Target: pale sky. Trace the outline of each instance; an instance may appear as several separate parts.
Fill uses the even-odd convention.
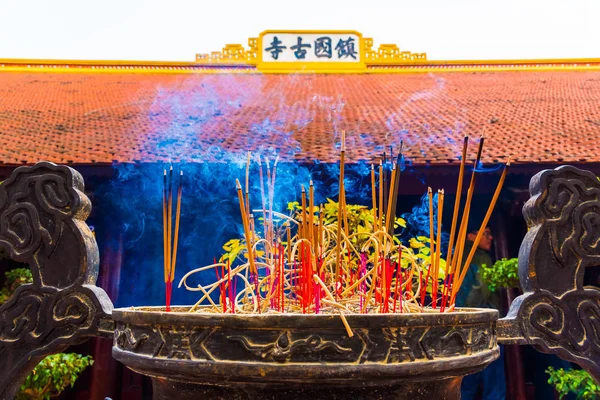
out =
[[[600,0],[415,0],[411,1],[355,0],[340,1],[310,0],[289,2],[281,0],[234,1],[202,0],[107,0],[92,2],[85,0],[0,0],[0,58],[12,58],[194,61],[195,54],[219,50],[227,43],[240,43],[246,46],[248,37],[255,37],[265,29],[323,29],[358,30],[365,36],[374,38],[376,46],[381,43],[395,43],[403,50],[428,53],[428,59],[496,59],[600,57]]]

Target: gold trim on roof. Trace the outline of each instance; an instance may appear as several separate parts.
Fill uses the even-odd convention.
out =
[[[373,38],[364,38],[364,47],[365,57],[367,65],[388,65],[411,64],[417,62],[423,62],[427,61],[427,57],[426,53],[414,53],[407,51],[401,51],[397,45],[393,44],[381,44],[377,50],[373,50]]]
[[[208,54],[196,54],[196,62],[199,64],[207,64],[211,65],[218,64],[230,65],[235,64],[256,65],[257,61],[257,48],[258,38],[249,38],[248,43],[249,49],[245,49],[241,44],[227,44],[222,51],[215,51]]]

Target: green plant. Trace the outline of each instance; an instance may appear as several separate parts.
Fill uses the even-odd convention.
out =
[[[556,370],[550,366],[546,371],[549,375],[548,383],[554,386],[561,399],[569,393],[573,393],[576,395],[576,399],[587,400],[595,399],[600,397],[600,387],[586,371],[571,369],[572,370],[558,369]]]
[[[92,358],[88,356],[84,356],[77,354],[71,353],[69,354],[57,354],[46,357],[37,365],[29,376],[24,381],[16,398],[18,400],[32,399],[39,400],[45,400],[58,395],[67,387],[72,387],[78,377],[84,369],[93,364]],[[6,302],[14,292],[20,285],[33,282],[31,271],[26,268],[17,268],[5,273],[5,282],[3,286],[0,290],[0,305]]]
[[[3,286],[0,290],[0,305],[6,302],[12,294],[20,285],[30,283],[33,281],[31,271],[25,268],[18,268],[12,270],[5,273],[5,282]]]
[[[513,258],[509,259],[503,258],[495,263],[491,268],[484,264],[480,268],[481,278],[488,286],[491,291],[494,291],[499,288],[510,288],[519,287],[518,268],[518,258]]]
[[[39,400],[46,400],[56,396],[68,387],[72,387],[79,376],[87,367],[94,363],[91,357],[72,353],[66,354],[62,353],[49,356],[43,359],[35,368],[22,385],[21,389],[16,398],[18,400],[34,399]]]

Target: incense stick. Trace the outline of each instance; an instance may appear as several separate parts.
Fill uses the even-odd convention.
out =
[[[442,297],[442,304],[441,311],[443,312],[445,308],[446,298],[449,292],[452,275],[454,273],[453,268],[453,256],[456,231],[456,227],[457,223],[463,184],[465,166],[467,154],[469,136],[465,135],[463,143],[462,153],[459,171],[453,214],[446,261],[446,273],[447,277],[444,281]]]
[[[268,228],[267,213],[265,196],[264,185],[263,170],[261,161],[261,157],[259,154],[258,158],[259,174],[259,179],[261,195],[261,199],[263,216],[263,234],[267,240]]]
[[[242,216],[243,227],[246,240],[248,256],[249,261],[250,265],[250,272],[256,275],[257,271],[254,260],[253,251],[250,239],[251,239],[249,229],[248,222],[246,217],[244,201],[242,194],[242,188],[240,182],[236,178],[236,186],[238,194],[238,198],[240,205],[240,209]]]
[[[345,132],[346,131],[342,130],[342,135],[340,157],[340,167],[339,186],[338,207],[337,230],[337,234],[336,238],[337,242],[336,249],[336,255],[335,282],[337,283],[340,277],[341,261],[341,233],[343,217],[343,209],[342,209],[344,201],[343,202],[344,193],[343,189],[344,185],[344,173],[345,151]]]
[[[383,228],[383,190],[384,183],[383,181],[384,177],[383,168],[383,164],[381,160],[380,159],[379,170],[379,207],[378,228],[381,229]]]
[[[249,193],[249,173],[251,158],[251,152],[249,151],[248,150],[247,155],[246,171],[245,190],[245,199],[247,208],[246,212],[249,216],[250,212]]]
[[[441,258],[441,232],[443,211],[444,199],[444,191],[439,189],[438,193],[437,214],[437,229],[435,261],[434,263],[435,267],[434,271],[432,291],[432,308],[436,309],[438,286],[439,273]]]
[[[430,275],[434,280],[435,262],[435,252],[436,244],[434,241],[434,220],[433,197],[433,193],[431,187],[428,188],[429,212],[429,224],[430,230],[429,234],[430,240],[430,262],[429,267],[425,281],[425,289],[423,292],[425,295]],[[432,287],[433,289],[433,282]]]
[[[170,166],[168,181],[168,196],[167,203],[168,201],[167,212],[167,252],[169,260],[168,267],[168,276],[170,276],[171,264],[171,260],[170,260],[172,252],[172,210],[173,203],[172,182],[173,168],[174,167]]]
[[[378,229],[377,207],[377,197],[376,190],[375,175],[374,166],[375,165],[371,164],[371,176],[372,198],[373,220],[373,231],[377,231]]]
[[[168,240],[167,231],[168,233],[167,218],[167,172],[165,168],[163,178],[163,200],[162,204],[163,208],[163,243],[164,265],[164,280],[166,284],[168,282],[169,270],[169,255],[167,247]]]
[[[393,234],[395,229],[395,219],[396,213],[397,203],[399,192],[400,181],[402,161],[403,141],[401,141],[400,144],[396,162],[396,171],[395,178],[393,184],[394,189],[392,199],[391,213],[388,218],[391,224],[391,229],[388,229],[388,233]]]
[[[174,279],[177,258],[178,242],[179,235],[180,217],[181,209],[182,191],[182,187],[183,171],[180,171],[180,175],[179,179],[177,195],[177,202],[176,211],[175,224],[174,241],[173,245],[172,262],[170,270],[170,277],[169,279],[171,283]]]
[[[480,242],[481,238],[482,238],[501,191],[510,165],[510,158],[506,163],[492,199],[481,225],[469,254],[464,264],[457,284],[453,291],[450,304],[454,305],[456,295],[460,288],[465,278],[468,269]]]
[[[314,231],[314,214],[313,210],[314,206],[314,189],[313,182],[311,179],[309,182],[309,210],[308,221],[309,231],[308,238],[310,242],[313,249],[315,244]]]
[[[301,204],[302,214],[301,221],[300,238],[307,238],[307,232],[306,234],[307,229],[306,198],[306,193],[304,185],[302,185],[301,188]]]
[[[447,265],[451,265],[453,248],[456,231],[456,226],[457,222],[463,183],[464,173],[464,169],[466,160],[468,145],[468,136],[464,136],[462,154],[457,185],[455,201],[451,228],[449,240],[449,244],[446,261]]]
[[[389,233],[393,230],[393,222],[390,218],[392,215],[392,210],[393,198],[395,190],[394,185],[395,181],[395,177],[397,173],[396,169],[396,164],[394,163],[392,168],[392,172],[390,181],[390,185],[389,189],[386,216],[386,232]]]
[[[462,260],[463,251],[467,232],[468,222],[470,211],[470,207],[474,191],[477,172],[477,168],[481,159],[484,141],[482,136],[479,143],[477,155],[475,160],[469,188],[467,192],[467,195],[457,242],[458,252],[455,252],[456,257],[453,257],[451,271],[454,275],[452,286],[456,286],[460,271],[460,264]]]

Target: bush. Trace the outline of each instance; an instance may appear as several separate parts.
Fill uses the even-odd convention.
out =
[[[559,369],[556,370],[550,366],[546,371],[549,375],[548,383],[554,386],[561,399],[570,393],[574,393],[576,395],[576,399],[587,400],[595,399],[600,397],[600,387],[590,375],[586,371],[573,369],[569,370]]]
[[[484,264],[480,268],[481,278],[488,286],[491,291],[495,291],[499,288],[515,288],[519,287],[518,266],[518,259],[514,258],[508,259],[504,258],[496,262],[491,268]]]
[[[25,268],[19,268],[11,270],[5,273],[6,280],[3,286],[0,290],[0,306],[7,301],[15,290],[22,284],[32,283],[32,275],[30,270]]]
[[[33,399],[40,400],[47,400],[58,395],[68,387],[72,387],[80,374],[89,366],[94,363],[91,357],[72,353],[66,354],[62,353],[49,356],[43,359],[35,368],[22,385],[20,391],[17,395],[16,400],[23,400]]]
[[[22,385],[16,399],[19,400],[31,399],[40,400],[46,400],[56,396],[68,387],[72,387],[80,374],[89,366],[93,364],[93,358],[72,353],[70,354],[57,354],[46,357],[37,365]],[[30,270],[26,268],[17,268],[5,273],[6,280],[0,292],[0,306],[8,300],[12,294],[20,285],[32,282],[32,275]]]

